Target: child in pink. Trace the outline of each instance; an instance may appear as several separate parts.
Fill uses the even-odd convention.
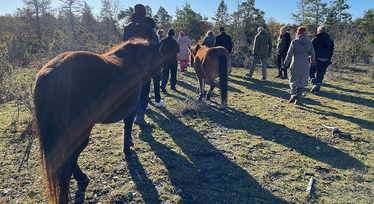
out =
[[[187,71],[187,65],[189,57],[188,45],[189,47],[190,45],[190,41],[188,37],[187,37],[183,31],[180,31],[179,33],[179,37],[177,41],[178,45],[179,45],[180,51],[178,57],[179,55],[180,65],[180,69],[182,74],[184,74],[184,71]]]

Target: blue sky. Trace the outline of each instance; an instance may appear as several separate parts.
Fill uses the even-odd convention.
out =
[[[270,16],[275,18],[277,22],[284,23],[293,23],[290,13],[294,13],[297,11],[296,4],[297,0],[255,0],[255,7],[265,12],[265,18],[269,20]],[[154,15],[160,6],[160,5],[164,7],[170,15],[174,15],[177,7],[182,10],[182,5],[184,5],[186,1],[155,0],[141,0],[137,1],[129,0],[119,0],[122,8],[125,9],[138,3],[141,3],[145,5],[149,5],[152,9]],[[204,16],[212,17],[217,9],[220,2],[220,0],[187,0],[191,4],[191,8],[198,13]],[[353,15],[353,19],[363,16],[364,11],[370,9],[374,9],[374,0],[348,0],[346,3],[352,7],[348,11]],[[19,8],[24,6],[23,0],[0,0],[1,4],[0,11],[0,15],[4,15],[7,13],[11,14]],[[98,14],[102,4],[102,0],[85,0],[90,6],[94,8],[94,13]],[[225,0],[225,2],[228,6],[229,13],[236,11],[236,3],[238,0]],[[59,0],[52,0],[52,8],[58,8],[61,4]],[[239,0],[239,2],[242,2],[246,0]],[[325,2],[330,2],[330,0],[325,0]]]

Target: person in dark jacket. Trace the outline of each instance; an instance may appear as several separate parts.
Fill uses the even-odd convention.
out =
[[[213,32],[214,31],[209,30],[204,38],[202,43],[201,44],[201,45],[205,45],[205,46],[209,47],[209,48],[214,46],[215,38]]]
[[[131,23],[127,25],[124,29],[124,41],[126,41],[133,37],[138,37],[143,38],[148,40],[150,45],[155,45],[159,43],[156,33],[152,27],[156,26],[155,25],[154,20],[146,17],[146,12],[144,7],[141,3],[134,6],[134,12],[131,17],[132,21]],[[136,116],[135,124],[146,126],[150,126],[149,122],[145,121],[144,117],[146,108],[148,104],[148,95],[149,95],[151,79],[147,78],[145,83],[142,89],[142,92],[140,100],[139,109]]]
[[[250,72],[245,76],[250,79],[251,79],[255,69],[255,66],[261,62],[262,64],[262,78],[259,79],[262,81],[268,81],[266,80],[267,72],[267,61],[270,56],[272,48],[272,45],[271,38],[265,31],[263,27],[259,27],[257,30],[258,34],[256,35],[254,40],[253,55],[254,56],[250,68]]]
[[[316,64],[318,65],[310,67],[310,71],[309,76],[310,79],[313,84],[313,88],[309,92],[316,93],[319,91],[326,72],[327,67],[331,64],[331,59],[333,55],[334,43],[327,33],[327,30],[325,26],[322,25],[318,27],[317,31],[317,35],[312,39],[312,43],[315,51],[316,57]],[[315,78],[315,73],[317,73],[317,78]]]
[[[276,77],[275,75],[276,78],[287,79],[287,67],[283,68],[282,65],[286,57],[289,46],[290,46],[291,40],[290,34],[287,32],[287,28],[285,26],[280,29],[280,34],[278,38],[277,47],[277,64],[279,73]],[[283,71],[283,75],[282,73]]]
[[[171,75],[170,80],[171,90],[176,90],[177,79],[177,75],[178,59],[177,55],[180,51],[179,46],[175,39],[174,40],[175,33],[173,29],[170,29],[166,38],[162,40],[162,45],[161,52],[163,55],[163,62],[164,68],[162,72],[163,76],[163,78],[161,84],[161,90],[166,93],[166,86],[168,81],[169,75],[169,71]]]
[[[220,35],[216,36],[216,37],[215,41],[214,46],[221,46],[225,47],[228,51],[230,54],[233,46],[232,41],[230,36],[226,34],[224,27],[220,27]]]

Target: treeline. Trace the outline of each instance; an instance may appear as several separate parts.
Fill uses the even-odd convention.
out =
[[[255,7],[255,0],[236,0],[236,12],[228,13],[227,4],[222,0],[211,20],[194,11],[189,3],[183,4],[181,8],[177,8],[174,15],[170,15],[161,5],[155,14],[150,7],[146,5],[147,16],[154,18],[157,29],[161,28],[165,30],[172,28],[177,31],[183,30],[194,43],[200,42],[208,30],[212,30],[217,35],[219,26],[225,26],[228,34],[232,36],[234,47],[232,53],[233,66],[249,66],[251,56],[253,39],[259,26],[263,26],[273,39],[274,49],[281,26],[286,26],[293,37],[298,26],[306,26],[310,37],[314,35],[318,26],[322,24],[327,26],[330,36],[334,39],[336,47],[331,68],[335,70],[351,67],[357,63],[373,63],[374,49],[374,8],[365,11],[362,18],[352,19],[352,15],[347,12],[350,7],[345,0],[339,0],[331,1],[329,5],[321,0],[301,0],[297,2],[297,11],[291,15],[295,23],[286,25],[279,23],[273,18],[265,20],[263,11]],[[24,0],[24,7],[20,8],[13,14],[8,14],[0,17],[0,102],[4,97],[6,91],[9,96],[13,92],[6,88],[10,79],[10,73],[18,68],[24,68],[32,66],[40,67],[51,58],[66,51],[83,50],[99,53],[104,53],[116,44],[121,43],[123,36],[123,27],[130,22],[134,4],[124,10],[120,9],[119,0],[103,0],[99,15],[95,16],[90,5],[80,0],[61,0],[62,6],[57,9],[51,7],[51,0]],[[272,58],[275,60],[275,53]]]

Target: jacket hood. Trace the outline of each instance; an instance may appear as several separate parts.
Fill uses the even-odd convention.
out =
[[[263,30],[259,33],[262,35],[266,35],[266,31]]]
[[[132,22],[137,23],[147,23],[147,18],[143,15],[137,13],[133,13],[131,16],[131,18]]]
[[[182,36],[178,39],[182,42],[187,42],[188,37],[184,35],[185,36]]]
[[[303,34],[299,36],[298,39],[299,42],[304,45],[308,44],[309,40],[310,41],[307,35],[305,34]]]

